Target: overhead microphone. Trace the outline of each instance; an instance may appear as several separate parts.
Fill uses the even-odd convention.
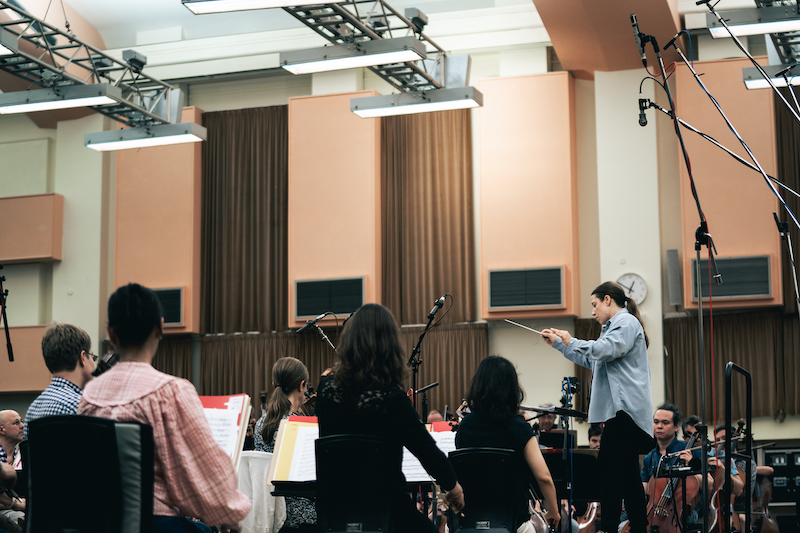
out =
[[[639,118],[639,125],[643,127],[647,125],[647,119],[645,111],[648,107],[648,100],[640,98],[639,101],[639,111],[640,109]]]
[[[630,17],[637,47],[640,53],[641,59],[644,67],[647,68],[647,63],[645,51],[645,40],[643,40],[644,35],[640,31],[637,19],[636,14],[631,14]]]
[[[434,302],[434,306],[428,316],[428,319],[431,320],[434,318],[439,309],[441,309],[443,306],[447,295],[445,294],[438,299]]]
[[[304,325],[296,331],[296,333],[300,333],[309,327],[316,324],[319,320],[323,319],[328,313],[329,312],[325,312],[312,320],[307,320],[305,325]]]

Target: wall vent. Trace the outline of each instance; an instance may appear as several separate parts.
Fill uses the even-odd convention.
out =
[[[517,270],[489,270],[489,310],[533,309],[548,308],[565,308],[564,297],[564,266],[559,267],[536,268]]]
[[[716,259],[717,266],[724,282],[720,285],[714,284],[712,288],[712,295],[714,299],[732,299],[767,298],[772,296],[771,279],[770,256],[756,256],[721,258]],[[701,259],[700,264],[701,288],[704,300],[708,299],[708,259]],[[697,259],[691,259],[692,283],[692,300],[697,302],[696,267]]]
[[[172,288],[154,289],[162,305],[164,312],[164,326],[183,326],[183,287],[180,288]]]
[[[331,311],[338,315],[352,313],[364,304],[364,287],[365,281],[363,277],[355,278],[295,281],[296,311],[294,316],[298,319],[312,318],[326,312]]]

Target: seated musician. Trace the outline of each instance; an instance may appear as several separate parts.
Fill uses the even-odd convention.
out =
[[[538,424],[540,432],[546,433],[551,431],[555,427],[556,415],[553,413],[542,413],[537,416]],[[539,407],[543,409],[551,409],[555,406],[551,403],[547,402],[539,405]]]
[[[690,415],[683,420],[681,424],[683,440],[688,441],[690,440],[692,436],[696,434],[698,425],[702,425],[702,421],[700,417],[696,415]]]
[[[591,424],[588,430],[589,448],[599,450],[600,448],[602,436],[602,429],[599,424]]]
[[[273,365],[272,374],[273,393],[266,403],[266,412],[256,423],[254,431],[255,450],[265,452],[274,452],[278,428],[281,420],[292,415],[299,415],[305,399],[304,393],[307,389],[309,376],[307,368],[301,361],[293,357],[282,357]],[[308,498],[300,497],[285,497],[287,517],[280,533],[304,533],[316,530],[317,518],[315,503]]]
[[[323,380],[319,386],[316,406],[320,437],[343,434],[352,434],[378,437],[386,440],[397,450],[387,460],[396,474],[389,479],[380,480],[372,489],[380,491],[393,502],[396,517],[395,530],[401,532],[438,532],[432,522],[416,509],[407,489],[400,462],[402,445],[409,449],[446,492],[445,500],[456,512],[464,508],[464,493],[445,454],[439,449],[420,419],[405,392],[406,366],[405,352],[400,343],[400,330],[389,309],[377,304],[365,304],[349,318],[342,331],[334,375]]]
[[[479,447],[505,448],[514,450],[519,469],[535,477],[546,501],[545,521],[557,524],[560,519],[555,486],[533,431],[518,413],[524,394],[519,382],[516,370],[511,362],[504,358],[490,355],[481,362],[472,381],[467,394],[467,402],[471,412],[460,422],[456,439],[456,448]],[[519,485],[516,489],[517,499],[516,527],[518,532],[532,531],[528,502],[528,492],[529,476],[519,477]]]
[[[121,361],[102,375],[88,383],[78,407],[78,414],[88,415],[126,422],[136,422],[152,426],[154,439],[154,478],[153,533],[165,533],[179,531],[187,533],[210,533],[211,529],[204,523],[191,520],[184,517],[197,517],[209,524],[221,525],[223,533],[229,530],[238,531],[251,506],[247,496],[237,491],[237,480],[231,459],[214,440],[196,390],[189,381],[162,373],[152,367],[152,361],[163,334],[163,308],[155,292],[138,284],[131,284],[119,288],[110,298],[108,305],[108,332]]]

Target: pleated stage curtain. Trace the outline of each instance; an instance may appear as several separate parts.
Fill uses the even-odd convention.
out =
[[[588,413],[590,393],[590,387],[592,378],[592,374],[591,370],[582,366],[575,364],[575,374],[581,386],[580,392],[574,396],[573,403],[575,409],[582,412]],[[589,318],[585,319],[579,318],[575,320],[575,338],[586,340],[596,340],[600,335],[602,327],[594,318]]]
[[[452,111],[382,118],[383,300],[401,324],[424,324],[435,299],[446,293],[453,294],[452,307],[446,321],[452,323],[473,321],[477,318],[471,130],[470,110]]]
[[[188,335],[170,336],[165,337],[160,341],[157,352],[152,362],[153,367],[162,372],[189,380],[192,380],[192,337]]]
[[[800,405],[795,377],[797,373],[798,326],[797,315],[785,317],[781,309],[771,309],[725,314],[715,313],[713,320],[713,332],[715,357],[713,367],[710,354],[711,322],[707,315],[704,320],[706,403],[707,423],[712,425],[714,409],[713,400],[716,399],[716,412],[718,423],[724,422],[725,392],[725,365],[731,361],[748,371],[752,377],[752,404],[754,417],[774,417],[783,404],[784,383],[788,394],[787,414],[796,414]],[[698,348],[698,326],[696,317],[688,316],[664,319],[664,344],[669,353],[666,361],[668,400],[679,406],[685,415],[696,414],[702,416],[701,382],[700,371],[701,359]],[[732,415],[734,420],[746,414],[745,379],[735,372],[732,379]],[[784,338],[786,352],[784,365]]]
[[[208,139],[203,145],[201,269],[201,333],[228,333],[254,331],[282,331],[288,328],[287,248],[288,170],[288,106],[271,107],[204,113],[203,122],[208,131]]]

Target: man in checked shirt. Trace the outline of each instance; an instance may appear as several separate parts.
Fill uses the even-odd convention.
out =
[[[91,338],[83,329],[69,324],[57,324],[45,332],[42,341],[42,352],[46,366],[53,376],[49,385],[28,409],[25,419],[25,439],[28,439],[28,426],[31,421],[47,416],[76,414],[79,402],[86,384],[91,380],[97,357],[91,353]]]

